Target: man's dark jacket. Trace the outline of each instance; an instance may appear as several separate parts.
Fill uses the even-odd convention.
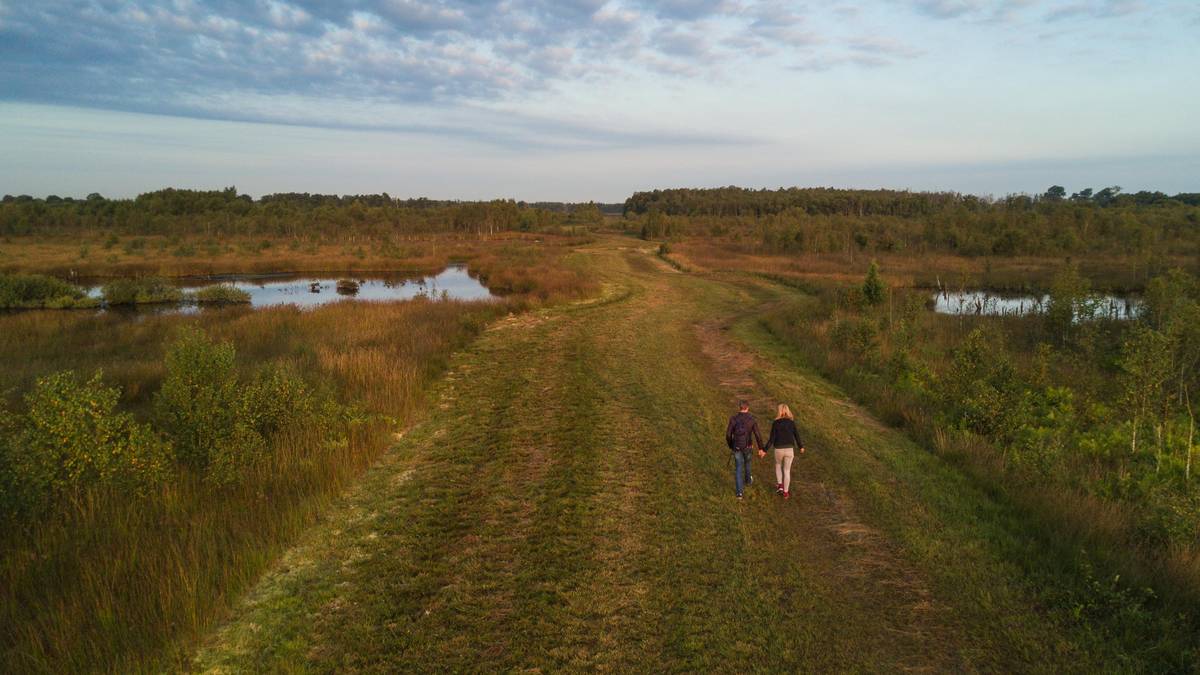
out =
[[[742,451],[755,447],[762,448],[763,446],[755,418],[748,412],[739,412],[731,417],[727,426],[726,437],[727,445],[731,450]]]

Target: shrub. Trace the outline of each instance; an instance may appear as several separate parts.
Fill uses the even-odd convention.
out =
[[[999,335],[977,328],[955,349],[952,364],[944,379],[942,408],[949,414],[957,426],[993,438],[1010,439],[1026,418],[1025,387],[1004,348]]]
[[[230,428],[224,431],[215,441],[209,457],[204,476],[207,482],[218,485],[234,485],[244,480],[246,468],[258,461],[267,454],[267,443],[262,435],[239,420]]]
[[[86,295],[82,289],[72,284],[50,276],[34,274],[0,275],[0,309],[56,307],[69,307],[76,306],[76,302],[86,300]]]
[[[1173,269],[1167,273],[1154,278],[1147,284],[1142,316],[1146,323],[1159,330],[1165,329],[1168,324],[1189,305],[1200,299],[1200,286],[1195,277],[1180,269]]]
[[[265,438],[269,438],[280,432],[307,420],[314,419],[320,415],[314,392],[292,367],[282,364],[267,364],[259,370],[254,381],[245,388],[241,408],[241,415],[245,424]]]
[[[880,276],[878,266],[876,262],[872,261],[862,287],[862,296],[866,303],[872,305],[877,305],[882,303],[886,295],[887,288]]]
[[[99,372],[87,381],[80,381],[72,371],[65,371],[41,379],[26,397],[27,413],[19,422],[10,421],[6,424],[17,429],[7,435],[19,452],[7,452],[6,469],[11,485],[20,485],[15,501],[20,510],[34,511],[44,508],[57,496],[91,487],[109,486],[142,492],[162,481],[168,472],[170,448],[150,427],[136,423],[128,413],[117,412],[120,388],[104,386]]]
[[[166,353],[165,364],[166,375],[162,386],[155,396],[154,407],[163,427],[173,439],[176,455],[180,462],[195,469],[204,470],[226,437],[231,434],[236,420],[239,396],[237,379],[234,368],[235,350],[231,343],[214,343],[198,328],[183,329]]]
[[[165,279],[158,277],[143,277],[137,278],[118,279],[105,284],[102,289],[104,300],[110,305],[123,305],[166,303],[180,302],[183,298],[183,292]]]
[[[155,407],[164,427],[174,439],[177,458],[184,464],[203,472],[205,480],[217,484],[234,484],[246,475],[245,469],[266,456],[272,444],[279,435],[309,425],[324,429],[335,429],[332,417],[337,405],[330,399],[321,399],[293,368],[279,364],[268,364],[259,369],[251,382],[240,381],[235,370],[235,350],[231,343],[214,343],[201,330],[185,329],[169,348],[166,359],[166,378],[155,399]]]
[[[866,318],[857,317],[838,321],[834,327],[831,336],[833,342],[836,346],[860,359],[869,358],[877,354],[879,343],[878,329],[872,321]]]
[[[1077,323],[1089,320],[1095,316],[1098,308],[1098,301],[1092,293],[1089,280],[1082,276],[1077,266],[1069,265],[1056,274],[1051,283],[1049,298],[1045,312],[1045,321],[1048,332],[1063,344],[1069,343],[1076,332],[1072,329]]]
[[[248,304],[251,300],[250,293],[228,284],[219,284],[199,289],[192,293],[191,297],[195,302],[203,304]]]

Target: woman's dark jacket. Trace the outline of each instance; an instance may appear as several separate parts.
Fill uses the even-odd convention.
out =
[[[772,424],[770,435],[767,445],[768,448],[804,448],[803,442],[799,436],[795,423],[792,419],[784,418],[780,418],[775,420]]]

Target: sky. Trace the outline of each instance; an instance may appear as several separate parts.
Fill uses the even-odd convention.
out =
[[[762,0],[355,0],[343,3],[312,0],[0,0],[0,194],[127,197],[163,187],[217,189],[232,185],[254,196],[275,192],[376,193],[430,198],[621,201],[637,189],[734,185],[751,187],[816,186],[942,190],[988,195],[1118,185],[1129,191],[1200,192],[1200,0],[900,0],[809,2]]]

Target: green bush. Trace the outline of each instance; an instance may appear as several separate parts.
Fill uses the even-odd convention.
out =
[[[85,292],[77,286],[50,276],[34,274],[0,275],[0,309],[58,307],[75,307],[77,302],[83,302],[87,300]]]
[[[282,364],[267,364],[259,370],[254,381],[245,387],[241,406],[242,420],[246,425],[267,439],[308,420],[315,420],[321,414],[313,391],[292,367]]]
[[[121,390],[103,385],[100,373],[83,382],[72,371],[64,371],[38,380],[33,390],[25,397],[27,412],[21,419],[9,415],[6,422],[8,445],[2,471],[7,474],[8,503],[13,510],[30,512],[45,509],[59,496],[92,487],[112,487],[141,492],[161,483],[169,471],[170,447],[148,426],[136,423],[130,414],[116,411]]]
[[[166,357],[166,378],[155,398],[155,408],[160,422],[173,440],[177,458],[185,465],[202,472],[206,480],[216,484],[235,484],[245,476],[245,469],[266,456],[277,437],[308,425],[323,429],[334,429],[332,414],[336,407],[332,400],[320,398],[292,367],[275,364],[264,365],[250,382],[240,381],[235,368],[236,353],[232,344],[212,342],[200,329],[184,329],[168,350]]]
[[[192,292],[191,297],[195,302],[203,304],[249,304],[252,298],[248,292],[227,284],[219,284],[212,286],[205,287]]]
[[[238,411],[239,393],[234,363],[235,351],[232,343],[214,343],[200,329],[190,328],[182,331],[167,351],[165,361],[166,376],[154,402],[156,412],[164,429],[173,439],[176,455],[181,463],[199,470],[205,469],[223,440],[232,432]]]
[[[168,281],[160,277],[143,277],[137,278],[116,279],[104,285],[102,291],[105,302],[110,305],[123,305],[169,303],[180,302],[183,298],[183,292]]]
[[[205,480],[216,485],[232,485],[242,482],[246,474],[245,469],[267,455],[267,442],[263,436],[240,420],[236,420],[233,426],[226,430],[214,441],[204,475]]]
[[[867,318],[857,317],[839,320],[832,330],[831,338],[835,346],[853,355],[859,359],[867,359],[877,354],[879,347],[879,331],[874,322]]]
[[[1015,367],[1009,358],[999,335],[977,328],[954,350],[952,365],[942,381],[942,409],[948,413],[957,427],[973,431],[990,438],[1005,440],[1012,438],[1028,417],[1026,389]]]

